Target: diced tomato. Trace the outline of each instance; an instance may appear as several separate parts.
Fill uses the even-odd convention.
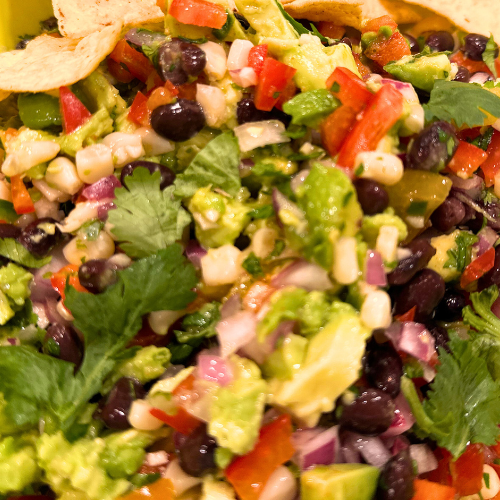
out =
[[[472,176],[472,175],[487,158],[488,156],[487,152],[465,141],[460,141],[459,145],[452,159],[446,168],[460,177],[466,179]]]
[[[450,452],[446,449],[438,448],[435,453],[438,459],[438,466],[435,470],[431,471],[428,475],[428,479],[433,482],[436,482],[448,486],[452,486],[453,482],[450,470],[450,464],[452,456]],[[439,460],[439,455],[443,456]]]
[[[380,34],[367,48],[364,53],[368,58],[376,62],[382,67],[390,62],[398,60],[407,55],[411,55],[411,51],[405,38],[399,31],[396,31],[388,38]]]
[[[167,88],[163,86],[164,87],[158,87],[153,90],[150,94],[147,101],[147,105],[148,109],[152,111],[158,107],[164,105],[169,104],[173,101],[175,97]]]
[[[156,4],[164,13],[166,10],[166,0],[156,0]]]
[[[226,478],[232,485],[241,500],[258,500],[259,496],[272,473],[281,465],[290,459],[295,451],[291,441],[292,429],[290,415],[282,415],[275,420],[261,429],[259,439],[253,450],[246,455],[236,458],[228,467],[225,472]]]
[[[204,0],[173,0],[169,9],[169,14],[173,16],[176,20],[182,23],[211,28],[218,29],[222,28],[226,22],[227,18],[227,13],[224,7],[220,5]]]
[[[368,106],[363,113],[364,115],[355,125],[353,129],[345,141],[340,151],[338,163],[341,167],[352,169],[355,164],[356,156],[361,152],[375,150],[380,141],[394,125],[402,114],[404,97],[395,88],[389,85],[384,85],[372,98]]]
[[[284,104],[290,100],[296,95],[297,91],[297,87],[294,82],[292,78],[288,83],[284,90],[281,93],[279,98],[275,105],[276,108],[282,111],[283,107],[283,103]]]
[[[340,106],[323,121],[320,127],[322,142],[324,147],[332,157],[336,156],[340,150],[345,140],[353,128],[356,122],[357,112],[348,106]]]
[[[278,101],[281,95],[285,90],[295,74],[297,70],[268,56],[264,61],[260,77],[255,94],[254,102],[257,109],[265,111],[270,111]]]
[[[464,289],[470,284],[478,279],[492,269],[494,265],[495,255],[495,251],[493,247],[491,247],[484,253],[471,262],[465,269],[461,277],[460,282],[460,286]]]
[[[386,15],[371,20],[367,22],[362,29],[362,33],[373,32],[378,32],[382,27],[387,26],[394,31],[398,29],[398,27],[396,23],[390,16]]]
[[[443,485],[429,481],[425,480],[415,479],[414,484],[415,493],[412,500],[454,500],[456,493],[456,489],[452,487]]]
[[[318,30],[323,36],[334,39],[341,39],[344,35],[346,31],[345,27],[337,25],[331,22],[325,21],[319,21],[321,22],[315,23]]]
[[[346,68],[337,67],[327,80],[326,85],[327,89],[331,90],[332,94],[341,101],[342,104],[350,107],[357,113],[361,111],[367,104],[373,96],[372,92],[369,91],[365,83],[355,74]]]
[[[363,79],[369,76],[371,73],[370,69],[362,62],[359,54],[355,53],[353,53],[353,55],[358,71]]]
[[[394,316],[398,321],[403,322],[413,322],[415,317],[416,310],[416,306],[413,306],[413,307],[403,314],[402,314],[398,316]]]
[[[35,212],[34,204],[26,187],[20,175],[15,175],[10,178],[11,186],[11,192],[13,205],[15,210],[17,214],[26,214]]]
[[[500,169],[500,132],[495,130],[492,136],[490,144],[487,150],[488,157],[484,163],[480,167],[484,175],[485,183],[488,188],[493,185],[495,181],[495,176]]]
[[[476,127],[469,129],[459,130],[457,133],[457,137],[461,140],[466,141],[471,140],[471,141],[475,139],[481,135],[481,127]]]
[[[79,266],[71,264],[62,268],[55,273],[53,273],[50,279],[52,287],[59,293],[64,301],[65,295],[65,291],[67,284],[73,287],[78,291],[84,293],[89,291],[81,285],[79,281],[78,274]]]
[[[132,74],[125,68],[119,63],[110,58],[107,58],[107,66],[110,73],[115,79],[122,83],[130,83],[134,78]]]
[[[190,82],[192,83],[187,83],[182,85],[178,87],[179,97],[185,99],[192,100],[196,100],[197,84],[197,82]]]
[[[451,57],[450,60],[460,66],[462,66],[469,70],[470,73],[481,72],[485,72],[492,76],[492,74],[486,64],[482,61],[475,61],[466,57],[462,51],[459,51]]]
[[[481,490],[483,476],[484,456],[483,446],[479,444],[470,444],[465,451],[456,461],[450,461],[450,468],[453,480],[453,485],[460,496],[473,495]]]
[[[154,408],[150,410],[151,415],[165,423],[182,434],[187,435],[194,431],[198,427],[203,423],[181,407],[178,407],[176,415],[170,415],[163,411],[157,408]]]
[[[249,53],[248,60],[248,66],[254,69],[255,73],[259,76],[261,74],[264,64],[265,59],[267,56],[268,51],[268,47],[267,43],[262,45],[257,45],[252,48]]]
[[[118,63],[125,65],[131,75],[146,84],[152,76],[155,86],[162,85],[163,83],[152,63],[146,56],[134,49],[127,43],[125,39],[121,39],[118,43],[115,48],[109,56],[113,60]]]
[[[141,500],[145,499],[156,500],[175,500],[176,498],[175,491],[171,480],[166,478],[160,478],[159,480],[133,491],[120,499],[125,500]]]
[[[61,113],[63,118],[64,130],[67,135],[71,133],[83,125],[91,116],[91,114],[81,101],[78,98],[68,87],[59,87]]]
[[[129,119],[135,123],[142,126],[149,126],[152,111],[148,106],[148,99],[142,92],[138,92],[135,97],[130,109],[128,116]]]

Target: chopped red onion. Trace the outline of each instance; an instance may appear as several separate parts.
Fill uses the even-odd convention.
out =
[[[250,67],[242,67],[244,68],[229,71],[231,77],[235,84],[245,88],[257,85],[258,77],[254,69]]]
[[[487,240],[491,247],[492,246],[496,243],[499,237],[498,233],[492,228],[488,226],[486,226],[480,230],[478,234],[478,236],[482,237]]]
[[[479,71],[472,74],[469,80],[469,83],[476,83],[481,85],[488,81],[494,80],[493,79],[489,73]]]
[[[190,240],[187,244],[185,250],[185,255],[197,269],[201,269],[201,258],[205,256],[208,252],[195,240]]]
[[[53,289],[49,278],[44,278],[47,274],[59,271],[64,266],[68,265],[68,261],[64,257],[62,253],[62,247],[57,247],[52,253],[52,260],[46,265],[33,271],[33,279],[30,284],[31,300],[34,302],[39,302],[44,303],[48,300],[52,299],[57,300],[59,296],[58,292]]]
[[[304,182],[308,175],[309,175],[310,171],[309,169],[303,169],[305,170],[300,170],[292,179],[290,183],[290,187],[294,193],[296,193],[298,189]]]
[[[373,437],[361,435],[353,432],[343,434],[343,446],[342,451],[344,456],[344,460],[348,463],[357,463],[361,461],[360,459],[353,462],[353,459],[358,458],[356,454],[360,454],[367,463],[376,467],[382,467],[391,458],[391,454],[380,437]]]
[[[491,311],[499,318],[500,318],[500,297],[494,301],[494,302],[491,307]]]
[[[498,224],[498,220],[489,213],[482,207],[468,196],[466,194],[459,192],[454,192],[454,196],[461,201],[472,208],[474,210],[482,215],[490,222],[494,224]]]
[[[418,362],[422,368],[423,372],[423,377],[426,382],[429,383],[433,381],[436,375],[436,370],[428,363],[419,360]]]
[[[242,306],[241,296],[237,292],[230,297],[226,301],[222,306],[220,310],[221,319],[226,319],[236,314],[241,310]]]
[[[20,340],[16,338],[8,338],[6,339],[9,344],[13,346],[18,345],[20,345]]]
[[[387,285],[387,277],[385,272],[384,263],[381,255],[378,251],[368,250],[366,255],[365,272],[365,279],[368,284],[383,287]]]
[[[295,460],[302,470],[306,470],[316,465],[329,465],[337,461],[339,452],[338,426],[336,426],[313,435],[309,434],[309,439],[302,439],[306,436],[297,436],[297,439],[293,439],[296,450]],[[294,436],[299,433],[308,431],[297,431]]]
[[[422,324],[411,322],[402,322],[404,323],[394,322],[385,332],[386,336],[390,339],[396,349],[407,353],[422,361],[428,362],[431,358],[435,351],[435,343],[434,339],[428,330]]]
[[[401,452],[409,448],[410,444],[409,440],[404,436],[398,436],[394,437],[388,438],[393,440],[391,446],[388,446],[387,440],[384,440],[386,446],[391,449],[390,450],[392,455],[395,456]]]
[[[256,336],[257,318],[253,313],[246,311],[241,311],[230,317],[220,321],[216,326],[221,352],[221,357],[226,358],[253,340]]]
[[[395,406],[395,417],[388,430],[387,430],[380,436],[383,438],[398,436],[409,430],[415,422],[415,420],[408,403],[401,392],[394,400]]]
[[[289,286],[295,286],[310,291],[323,291],[330,290],[333,286],[326,270],[316,264],[310,263],[304,260],[297,260],[285,268],[271,279],[271,286],[278,288]]]
[[[51,324],[56,323],[68,326],[71,322],[63,318],[57,309],[58,301],[54,299],[48,299],[45,303],[45,308],[47,317]]]
[[[452,180],[453,188],[458,189],[462,191],[473,199],[479,200],[483,189],[484,183],[483,179],[477,175],[473,174],[471,178],[465,179],[452,174],[448,176]]]
[[[198,371],[199,377],[205,380],[218,383],[222,386],[230,384],[233,379],[233,373],[230,364],[225,360],[218,356],[207,354],[200,354],[198,357]]]
[[[102,221],[106,221],[108,217],[108,212],[111,210],[116,209],[116,205],[112,202],[105,202],[104,204],[100,205],[97,209],[97,214],[98,218]]]
[[[156,43],[166,41],[167,37],[163,34],[158,32],[152,32],[148,30],[141,30],[137,28],[133,28],[128,31],[125,36],[126,40],[136,46],[141,47],[144,45],[151,46]]]
[[[296,204],[292,202],[283,194],[276,188],[274,188],[272,197],[273,207],[276,214],[277,221],[279,226],[283,227],[283,222],[280,216],[280,212],[285,211],[289,214],[296,218],[300,221],[304,221],[305,219],[304,213],[302,211]]]
[[[493,246],[484,236],[480,235],[478,235],[479,239],[477,243],[473,245],[477,250],[477,257],[478,257],[484,254],[487,250]]]
[[[409,103],[413,103],[418,104],[419,100],[418,96],[412,84],[395,80],[383,78],[379,81],[384,85],[390,85],[400,92],[403,96]]]
[[[245,67],[248,67],[248,63],[249,53],[253,46],[252,42],[247,40],[237,39],[232,43],[228,54],[227,63],[227,67],[230,72],[236,70],[240,70]]]
[[[430,448],[425,444],[414,444],[409,447],[410,455],[412,459],[417,464],[418,475],[426,473],[435,470],[438,466],[438,462],[434,454]]]
[[[114,190],[118,187],[121,187],[121,183],[116,176],[110,174],[110,176],[102,178],[96,182],[88,186],[83,189],[82,194],[87,200],[96,201],[100,201],[106,199],[111,199],[115,198]]]

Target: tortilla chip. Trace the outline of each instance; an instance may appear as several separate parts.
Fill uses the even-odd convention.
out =
[[[73,38],[81,38],[114,23],[118,20],[122,20],[124,27],[163,22],[164,14],[157,5],[155,0],[53,0],[54,13],[58,20],[60,32],[65,36]]]
[[[400,3],[414,4],[428,9],[447,18],[458,27],[467,32],[472,33],[479,33],[489,37],[491,33],[497,42],[500,42],[500,2],[497,0],[490,1],[484,0],[406,0]]]
[[[70,85],[85,78],[97,68],[102,60],[113,50],[119,38],[121,30],[121,23],[107,27],[80,40],[65,38],[58,38],[48,35],[42,35],[29,42],[26,49],[13,51],[0,54],[0,91],[21,92],[41,92],[56,89],[62,86]]]
[[[10,92],[0,90],[0,101],[2,101],[6,99],[10,94]]]
[[[418,22],[421,18],[421,14],[414,8],[399,1],[392,2],[391,0],[281,0],[287,12],[295,18],[306,18],[314,22],[321,21],[328,21],[340,25],[345,25],[360,29],[364,21],[385,15],[390,15],[398,23],[409,23]]]

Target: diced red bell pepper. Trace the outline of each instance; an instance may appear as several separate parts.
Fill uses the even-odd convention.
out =
[[[395,88],[389,85],[385,85],[373,96],[368,106],[363,113],[363,117],[357,122],[341,148],[338,160],[338,163],[341,167],[353,169],[355,165],[356,156],[361,152],[375,150],[379,142],[395,124],[402,114],[404,98]]]
[[[337,25],[331,22],[325,21],[319,21],[321,22],[315,23],[318,30],[323,36],[334,39],[341,39],[344,35],[346,31],[345,27]]]
[[[65,295],[65,291],[67,284],[75,288],[78,292],[88,293],[88,290],[81,285],[79,281],[78,274],[79,266],[71,264],[62,268],[55,273],[53,273],[50,279],[52,287],[59,293],[64,301]]]
[[[127,43],[125,39],[121,39],[108,57],[117,63],[125,65],[131,75],[140,80],[141,82],[146,83],[152,78],[155,86],[162,85],[163,83],[152,63],[146,56],[134,49]]]
[[[353,53],[353,55],[358,71],[363,79],[364,79],[370,75],[371,73],[370,69],[362,62],[359,54],[355,53]]]
[[[438,467],[434,470],[429,473],[427,479],[433,482],[448,486],[452,486],[453,482],[450,470],[450,464],[452,457],[451,453],[447,450],[443,448],[438,448],[435,452],[435,454],[438,459]]]
[[[341,106],[328,116],[328,117],[322,121],[320,128],[322,141],[324,147],[332,157],[335,157],[339,152],[345,140],[355,125],[356,121],[357,112],[348,106]]]
[[[447,167],[447,169],[464,179],[468,179],[479,167],[487,158],[488,156],[487,152],[474,145],[464,141],[460,141],[459,145],[453,157]]]
[[[15,175],[10,178],[11,186],[11,192],[13,205],[15,210],[17,214],[26,214],[35,212],[35,207],[27,188],[22,179],[21,175]]]
[[[460,66],[462,66],[469,70],[470,73],[481,72],[485,72],[492,76],[492,74],[487,65],[482,61],[475,61],[466,57],[462,51],[459,51],[450,58],[451,62],[453,62]]]
[[[262,45],[257,45],[250,49],[248,59],[248,66],[254,69],[254,70],[258,77],[261,74],[268,51],[268,47],[267,43]]]
[[[84,105],[72,91],[67,87],[59,87],[61,113],[63,118],[64,132],[68,135],[83,125],[92,115]]]
[[[154,408],[150,410],[151,415],[165,423],[182,434],[188,435],[203,423],[181,407],[178,407],[176,415],[170,415],[163,411],[157,408]]]
[[[394,316],[398,321],[403,322],[413,322],[415,317],[416,310],[416,306],[414,306],[406,312],[400,315]]]
[[[454,500],[456,493],[456,489],[452,487],[443,485],[426,480],[416,479],[414,482],[414,486],[415,492],[412,500]]]
[[[357,113],[361,111],[367,104],[373,96],[372,92],[369,91],[365,83],[355,74],[346,68],[337,67],[327,80],[326,85],[327,89],[331,90],[332,94],[341,101],[342,104],[350,107]]]
[[[142,126],[149,126],[152,111],[148,108],[148,99],[142,92],[138,92],[135,97],[130,109],[128,116],[129,119],[135,123]]]
[[[387,26],[393,30],[391,31],[395,31],[399,28],[396,23],[390,16],[386,15],[376,18],[370,20],[363,26],[362,31],[363,34],[369,32],[378,32],[382,27]]]
[[[270,57],[266,57],[256,89],[254,102],[257,109],[265,111],[270,111],[277,103],[281,95],[285,90],[295,74],[297,70]]]
[[[485,252],[470,263],[465,269],[461,277],[460,282],[460,286],[464,289],[470,284],[478,279],[488,272],[494,265],[495,255],[495,251],[493,247],[491,247]]]
[[[490,144],[487,150],[488,157],[485,162],[480,165],[480,167],[484,175],[485,185],[488,187],[492,186],[495,182],[495,176],[500,169],[500,132],[495,130],[492,136]]]
[[[276,108],[282,111],[283,109],[283,104],[284,104],[290,100],[296,95],[297,91],[297,87],[294,82],[292,78],[288,83],[284,90],[282,91],[278,100],[275,105]]]
[[[253,450],[246,455],[236,458],[227,468],[225,472],[226,478],[232,484],[240,500],[258,500],[260,494],[269,478],[276,469],[291,458],[295,451],[291,441],[292,429],[290,415],[282,415],[261,429],[259,439]]]
[[[450,461],[450,468],[453,480],[453,485],[456,489],[458,494],[462,496],[472,495],[479,492],[482,486],[484,459],[484,453],[482,445],[478,444],[470,444],[462,455],[455,461]]]
[[[367,48],[364,53],[368,58],[376,62],[382,67],[390,62],[398,60],[405,56],[411,55],[411,51],[405,38],[399,31],[395,31],[388,39],[382,35],[379,35]]]
[[[107,66],[110,73],[115,79],[122,83],[130,83],[134,78],[132,74],[125,68],[119,63],[118,63],[112,59],[107,58]]]
[[[176,20],[184,24],[190,24],[192,25],[219,29],[223,27],[227,20],[227,14],[226,10],[223,6],[204,0],[173,0],[169,9],[169,14],[173,16]]]

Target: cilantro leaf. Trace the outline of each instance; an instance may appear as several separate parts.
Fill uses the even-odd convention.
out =
[[[488,69],[492,72],[495,78],[497,78],[497,73],[495,63],[496,55],[497,57],[498,46],[494,40],[493,34],[491,35],[486,45],[486,47],[482,55],[483,62],[487,65]]]
[[[12,223],[17,220],[19,216],[15,211],[12,203],[4,200],[0,200],[0,219],[10,223]]]
[[[175,183],[175,194],[181,198],[187,198],[193,196],[198,189],[210,185],[221,189],[231,195],[235,196],[241,187],[241,183],[239,172],[240,155],[238,141],[232,132],[225,132],[212,140],[197,154],[191,163],[183,173],[177,176]]]
[[[499,293],[498,287],[494,285],[477,293],[471,293],[469,297],[473,307],[467,305],[463,310],[463,320],[465,324],[470,326],[483,334],[488,334],[500,340],[500,319],[491,311],[491,307],[498,297]]]
[[[421,404],[412,381],[404,376],[402,383],[402,390],[410,405],[417,422],[417,435],[434,439],[440,446],[449,450],[455,458],[461,455],[469,442],[491,445],[497,441],[500,434],[500,386],[492,379],[485,360],[475,356],[471,342],[457,338],[451,340],[450,344],[452,355],[441,349],[439,357],[440,361],[435,378],[425,400]]]
[[[54,429],[68,430],[74,422],[90,398],[100,391],[103,381],[113,369],[126,346],[141,328],[142,317],[150,312],[160,310],[179,310],[184,308],[197,296],[191,290],[197,283],[195,271],[182,255],[182,248],[178,245],[172,245],[154,255],[136,262],[126,269],[118,273],[118,282],[101,294],[95,295],[77,292],[74,288],[67,286],[65,304],[74,316],[74,326],[84,335],[85,355],[80,369],[74,374],[74,365],[34,351],[29,348],[21,346],[0,347],[0,391],[4,396],[7,403],[5,410],[12,421],[20,427],[28,425],[35,426],[42,417]]]
[[[259,259],[252,251],[247,258],[243,261],[242,266],[248,273],[255,277],[259,277],[264,275],[261,263]]]
[[[327,89],[317,89],[298,94],[283,105],[283,111],[292,117],[292,124],[299,125],[304,125],[312,127],[318,126],[322,119],[335,110],[341,104]]]
[[[447,268],[453,267],[456,268],[459,272],[463,272],[465,268],[470,263],[471,259],[472,245],[478,241],[478,237],[477,236],[466,231],[461,231],[457,236],[455,240],[457,247],[456,249],[451,249],[447,251],[448,259],[442,267]]]
[[[156,172],[152,175],[146,168],[140,167],[134,170],[133,175],[126,178],[125,183],[128,189],[120,188],[115,190],[116,198],[114,202],[117,208],[109,212],[109,222],[113,225],[112,232],[120,242],[120,247],[131,257],[138,258],[147,256],[165,248],[181,238],[185,226],[189,224],[191,218],[186,211],[181,208],[181,201],[173,197],[174,187],[172,186],[160,191],[160,173]]]
[[[429,102],[424,104],[425,116],[426,121],[429,122],[435,119],[453,122],[459,127],[467,124],[467,128],[471,128],[483,125],[487,116],[486,112],[497,118],[500,118],[500,98],[491,92],[475,84],[452,81],[437,80],[431,92]]]
[[[52,261],[50,256],[40,259],[35,257],[21,244],[14,239],[10,238],[0,239],[0,255],[27,268],[40,268]]]

